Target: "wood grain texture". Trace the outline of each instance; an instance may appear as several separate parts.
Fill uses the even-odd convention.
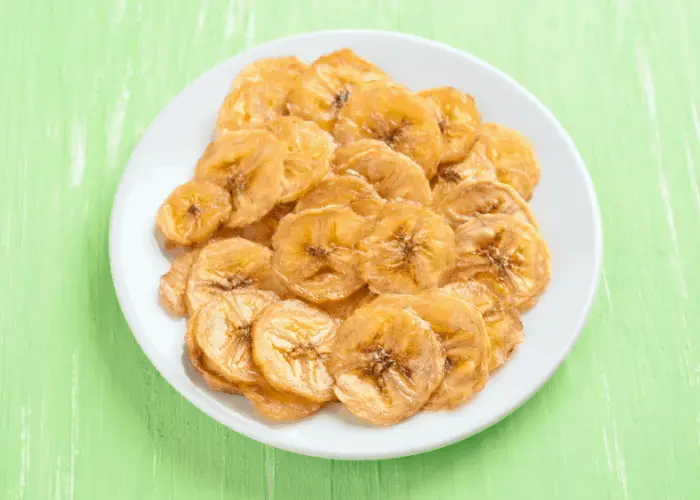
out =
[[[700,3],[694,0],[645,1],[619,0],[488,0],[355,0],[346,2],[253,0],[146,1],[30,0],[0,3],[0,210],[0,471],[0,499],[189,499],[193,498],[446,499],[700,499],[700,81]],[[605,270],[598,299],[581,340],[553,379],[526,405],[498,425],[466,441],[422,456],[379,462],[338,462],[301,457],[260,445],[217,424],[180,397],[151,366],[129,332],[116,301],[108,265],[107,232],[111,204],[123,166],[141,134],[160,109],[190,81],[216,63],[254,44],[294,33],[340,27],[395,29],[433,38],[471,52],[511,74],[543,100],[571,133],[588,165],[600,198],[605,232]]]

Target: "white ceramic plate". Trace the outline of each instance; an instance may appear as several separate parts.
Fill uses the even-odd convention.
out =
[[[583,162],[567,133],[540,101],[507,75],[466,53],[432,41],[396,33],[369,31],[328,31],[286,38],[252,49],[217,66],[190,85],[165,108],[146,131],[127,164],[113,207],[110,232],[110,258],[113,278],[121,308],[139,344],[165,379],[198,408],[233,430],[266,444],[306,455],[346,459],[376,459],[410,455],[438,448],[468,437],[499,421],[530,398],[554,372],[572,347],[583,326],[596,291],[600,272],[602,240],[600,217],[594,189]],[[435,413],[425,412],[389,428],[371,426],[353,417],[339,405],[333,405],[308,419],[292,424],[276,424],[259,417],[244,398],[211,392],[183,359],[184,320],[173,320],[158,305],[158,283],[169,264],[154,238],[155,213],[172,188],[190,178],[196,161],[212,137],[217,110],[234,77],[242,67],[258,58],[291,54],[309,62],[320,55],[346,46],[383,68],[395,80],[415,90],[450,85],[474,95],[485,121],[497,122],[522,131],[534,144],[543,172],[531,203],[552,253],[552,282],[537,307],[524,316],[526,339],[509,362],[494,375],[484,390],[469,404],[453,411]]]

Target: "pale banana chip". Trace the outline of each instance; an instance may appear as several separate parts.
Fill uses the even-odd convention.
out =
[[[441,87],[420,91],[418,95],[427,99],[434,105],[438,123],[443,138],[443,148],[440,163],[450,163],[463,161],[477,137],[478,128],[481,121],[481,117],[473,97],[452,87]]]
[[[357,250],[357,244],[366,231],[364,218],[353,212],[349,207],[330,206],[322,209],[310,209],[299,213],[286,216],[281,222],[273,238],[274,255],[272,262],[275,271],[289,289],[300,296],[312,302],[322,302],[344,298],[361,288],[364,282],[358,269],[359,257]]]
[[[231,193],[232,210],[227,225],[232,228],[244,226],[258,220],[271,211],[281,196],[284,171],[285,146],[274,134],[265,130],[241,130],[233,132],[228,132],[220,135],[209,145],[197,164],[195,170],[195,177],[215,182]]]
[[[275,134],[286,147],[287,152],[283,163],[284,167],[282,193],[278,201],[284,203],[294,201],[315,187],[327,173],[329,169],[329,164],[335,147],[332,136],[326,132],[313,122],[303,120],[297,117],[286,116],[265,123],[265,128]]]
[[[347,206],[357,214],[364,217],[376,217],[386,203],[379,195],[372,185],[359,175],[328,175],[317,187],[299,200],[295,209],[297,213],[306,210],[326,207],[332,205]]]
[[[424,320],[428,322],[443,344],[446,358],[444,379],[423,408],[428,410],[452,409],[467,402],[487,384],[489,371],[488,367],[490,342],[485,323],[479,311],[466,301],[448,292],[434,289],[416,295],[390,294],[380,296],[370,305],[404,308],[410,307]]]
[[[160,302],[164,309],[174,316],[187,316],[186,289],[192,267],[197,255],[196,249],[191,251],[186,251],[174,257],[168,272],[161,277],[159,291]]]
[[[486,214],[472,219],[456,229],[457,253],[457,263],[455,271],[449,281],[465,281],[474,280],[486,286],[504,300],[508,301],[521,311],[533,306],[548,284],[551,273],[551,259],[549,250],[541,236],[532,226],[512,216],[504,214]]]
[[[191,314],[223,292],[244,288],[254,287],[266,290],[279,291],[279,286],[274,279],[271,269],[272,252],[268,248],[242,238],[235,237],[229,239],[214,241],[201,249],[193,265],[188,282],[186,298],[188,309]]]
[[[227,222],[232,210],[231,200],[227,191],[214,183],[200,180],[193,180],[177,187],[161,206],[157,214],[156,220],[157,226],[170,244],[187,246],[196,244],[206,240],[223,224]]]
[[[534,228],[538,228],[536,219],[527,204],[514,189],[504,183],[487,180],[477,180],[475,181],[464,181],[449,191],[443,196],[435,200],[433,209],[442,215],[449,224],[455,229],[464,223],[475,217],[486,214],[505,214],[510,215],[523,222],[531,224]]]
[[[444,351],[439,339],[428,324],[410,309],[378,306],[368,306],[359,309],[342,324],[336,336],[331,359],[331,370],[336,380],[335,391],[338,398],[355,415],[376,424],[385,425],[394,424],[416,413],[427,401],[443,379],[445,363]]]
[[[325,402],[334,399],[333,386],[334,382],[325,365],[330,359],[331,349],[339,322],[324,312],[299,300],[285,300],[267,307],[256,321],[252,332],[254,360],[268,382],[279,390],[293,393],[315,402]]]
[[[533,148],[529,141],[520,133],[507,127],[492,123],[482,124],[479,131],[480,135],[478,141],[484,145],[487,155],[494,165],[500,181],[513,187],[525,200],[529,200],[540,178],[540,168]]]
[[[413,293],[438,286],[446,279],[455,267],[455,237],[452,230],[442,217],[432,211],[417,204],[402,202],[392,202],[387,204],[378,217],[372,231],[363,239],[358,247],[362,256],[361,271],[371,290],[376,293]]]
[[[427,177],[431,178],[435,175],[442,152],[442,139],[433,107],[424,99],[401,87],[384,82],[373,82],[357,87],[340,113],[332,133],[340,144],[347,144],[363,139],[377,139],[384,142],[393,149],[406,155],[422,167]]]

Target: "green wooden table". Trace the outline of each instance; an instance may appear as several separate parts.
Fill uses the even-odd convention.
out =
[[[700,54],[700,3],[696,0],[349,0],[344,2],[260,0],[60,0],[0,1],[0,462],[0,498],[5,499],[376,499],[700,499]],[[260,445],[217,424],[180,397],[156,372],[134,341],[117,304],[108,266],[108,221],[112,201],[124,164],[141,134],[160,109],[189,82],[216,63],[252,45],[296,32],[345,27],[394,29],[433,38],[471,52],[513,75],[548,105],[572,135],[588,165],[600,198],[605,232],[605,268],[596,304],[581,340],[556,375],[530,402],[498,425],[466,441],[422,456],[379,462],[339,462],[302,457]]]

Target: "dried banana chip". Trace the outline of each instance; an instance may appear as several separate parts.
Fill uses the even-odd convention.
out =
[[[228,220],[232,209],[230,196],[226,190],[211,182],[199,180],[193,180],[177,187],[165,201],[158,211],[156,220],[157,226],[171,244],[189,246],[206,240],[224,223]]]
[[[191,331],[197,345],[215,368],[225,379],[237,384],[248,384],[257,383],[261,377],[260,372],[253,361],[251,350],[251,331],[254,323],[264,308],[280,300],[275,293],[249,289],[223,292],[197,311],[190,321],[188,327]]]
[[[321,208],[332,205],[346,206],[359,215],[365,217],[375,217],[383,207],[385,203],[371,184],[361,177],[356,175],[329,175],[313,190],[299,200],[295,209],[297,213],[310,209]]]
[[[187,286],[187,301],[188,309],[191,314],[223,292],[234,290],[241,288],[254,287],[278,292],[277,284],[273,278],[270,264],[272,256],[271,250],[263,246],[242,238],[235,237],[230,239],[215,241],[200,250],[192,268]]]
[[[438,123],[444,143],[440,163],[452,163],[464,160],[469,150],[477,137],[477,130],[482,119],[472,96],[452,87],[441,87],[420,91],[418,95],[427,99],[434,105]]]
[[[524,329],[518,311],[485,286],[474,281],[456,282],[449,284],[441,289],[447,292],[452,293],[471,303],[481,312],[488,331],[491,342],[489,365],[489,373],[505,363],[515,349],[524,339]]]
[[[337,141],[343,145],[366,138],[377,139],[384,142],[393,149],[408,156],[421,166],[428,178],[432,178],[436,172],[442,149],[442,139],[434,110],[426,100],[401,87],[381,82],[374,82],[357,87],[341,111],[333,132]]]
[[[488,156],[494,165],[500,181],[513,187],[525,200],[529,200],[540,178],[540,168],[533,148],[529,141],[520,133],[512,129],[497,124],[487,123],[480,126],[480,136],[478,141],[484,145]]]
[[[282,194],[279,201],[284,203],[294,201],[315,187],[327,173],[329,169],[329,165],[335,146],[332,137],[313,122],[303,120],[297,117],[286,116],[266,123],[265,128],[273,133],[285,144],[287,151],[283,164],[284,166]]]
[[[505,184],[488,180],[481,180],[477,181],[464,181],[447,192],[442,197],[435,199],[433,209],[442,215],[449,224],[455,229],[464,223],[478,216],[486,214],[506,214],[514,217],[537,228],[536,219],[526,203],[514,189]]]
[[[485,180],[498,181],[495,168],[486,155],[484,144],[477,143],[471,149],[464,160],[458,163],[444,164],[440,166],[437,176],[434,179],[434,183],[432,192],[434,201],[438,201],[447,195],[447,193],[464,181],[470,181]]]
[[[159,291],[160,302],[163,308],[173,316],[187,316],[188,312],[185,297],[187,284],[193,264],[197,255],[197,250],[186,251],[176,256],[171,263],[170,269],[161,277]]]
[[[185,337],[188,358],[192,366],[209,386],[212,390],[232,394],[242,394],[238,385],[225,379],[217,370],[213,363],[209,360],[196,343],[192,330],[188,327],[187,333]]]
[[[415,204],[403,202],[392,202],[387,204],[378,217],[373,229],[361,242],[358,248],[362,254],[361,273],[374,293],[413,293],[439,286],[455,267],[455,237],[452,230],[442,217],[430,210]]]
[[[216,183],[228,190],[231,194],[231,203],[233,207],[227,226],[236,228],[259,220],[275,206],[282,192],[284,170],[285,146],[273,133],[263,130],[241,130],[222,134],[209,145],[197,164],[194,175],[200,179],[205,179]]]
[[[243,387],[242,392],[260,414],[273,420],[280,421],[292,421],[301,419],[316,412],[321,408],[322,404],[309,401],[304,398],[294,394],[281,391],[276,389],[263,379],[255,384]]]
[[[331,358],[331,370],[336,382],[335,391],[338,398],[355,415],[376,424],[389,425],[396,423],[414,414],[424,405],[441,382],[444,375],[445,357],[441,342],[430,326],[410,309],[376,306],[368,306],[359,309],[342,324],[336,336]]]
[[[274,269],[289,289],[300,296],[312,302],[321,302],[345,298],[360,288],[365,283],[358,270],[359,256],[356,249],[357,244],[365,232],[365,219],[346,207],[331,206],[326,208],[306,210],[297,214],[290,214],[282,220],[273,238],[274,255],[272,261]]]
[[[279,390],[290,392],[316,402],[325,402],[334,399],[333,386],[334,382],[326,367],[339,322],[327,314],[298,300],[286,300],[272,305],[265,309],[255,323],[252,333],[252,344],[254,360],[268,382]]]
[[[367,61],[361,58],[348,49],[343,49],[320,57],[305,71],[298,78],[288,95],[287,108],[291,115],[315,122],[325,130],[332,131],[339,112],[351,96],[356,85],[379,80],[388,80],[388,76],[380,69]]]
[[[426,206],[432,204],[432,196],[430,185],[421,168],[412,160],[406,156],[391,149],[380,142],[381,146],[371,147],[365,151],[351,156],[346,162],[333,168],[338,173],[356,173],[366,179],[376,190],[381,197],[388,200],[395,199],[403,199],[416,202]]]
[[[383,295],[372,302],[371,306],[384,306],[402,308],[410,307],[424,320],[428,322],[443,344],[446,358],[444,379],[423,408],[429,410],[451,409],[467,402],[487,384],[488,376],[489,348],[490,344],[486,326],[480,313],[475,307],[456,295],[435,289],[423,292],[417,295],[397,295],[391,294]]]
[[[538,232],[532,226],[512,216],[504,214],[486,214],[472,219],[456,229],[457,253],[457,263],[455,271],[449,281],[466,281],[473,280],[485,285],[503,299],[509,301],[521,311],[533,306],[549,282],[551,272],[550,265],[551,258],[547,245]]]
[[[378,296],[371,292],[367,286],[363,286],[361,289],[344,299],[317,304],[317,306],[333,317],[342,320],[347,319],[355,310],[368,304]]]
[[[297,77],[308,67],[296,57],[286,56],[285,57],[260,59],[246,66],[234,80],[231,91],[226,97],[219,111],[217,122],[217,133],[221,133],[248,127],[255,127],[285,114],[285,105],[288,93],[294,84]]]

